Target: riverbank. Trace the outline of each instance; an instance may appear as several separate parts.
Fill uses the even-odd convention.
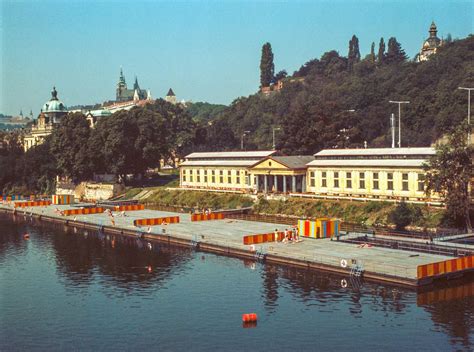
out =
[[[154,188],[131,188],[125,194],[123,199],[135,199],[141,202],[158,206],[173,206],[200,209],[205,208],[211,208],[215,210],[234,209],[252,207],[252,212],[256,214],[302,217],[334,217],[344,219],[345,222],[368,226],[394,226],[389,217],[390,213],[398,206],[392,202],[374,201],[352,201],[290,198],[286,199],[269,199],[241,194],[185,190],[166,189],[165,187],[156,187]],[[442,225],[445,212],[444,208],[410,204],[409,209],[412,214],[410,226],[419,229],[433,229],[438,228]]]
[[[433,281],[419,280],[417,272],[418,266],[453,259],[452,256],[423,253],[417,253],[389,248],[369,247],[327,239],[304,239],[301,243],[289,244],[271,242],[259,245],[255,249],[243,243],[243,236],[251,234],[270,233],[276,229],[281,231],[288,227],[284,224],[273,224],[232,219],[192,222],[189,215],[155,210],[126,211],[124,216],[116,212],[113,226],[110,217],[104,213],[64,217],[58,212],[72,208],[69,206],[57,206],[35,207],[14,211],[13,206],[2,204],[0,210],[7,213],[35,217],[43,221],[63,224],[70,227],[104,232],[113,235],[139,237],[149,241],[158,241],[196,248],[206,251],[255,260],[262,259],[271,262],[311,269],[324,270],[341,274],[350,277],[357,268],[365,279],[381,281],[407,286],[414,287]],[[144,227],[140,228],[133,225],[134,220],[141,218],[171,217],[179,216],[181,222],[167,225]]]

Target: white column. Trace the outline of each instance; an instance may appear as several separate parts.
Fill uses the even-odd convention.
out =
[[[278,182],[277,175],[274,175],[274,188],[275,192],[278,192]]]

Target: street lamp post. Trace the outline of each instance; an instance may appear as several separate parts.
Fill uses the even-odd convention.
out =
[[[401,104],[408,104],[411,102],[407,101],[389,101],[389,103],[399,104],[398,105],[398,114],[399,119],[398,124],[399,130],[398,147],[401,148]]]
[[[244,131],[242,135],[241,136],[241,150],[244,150],[244,137],[252,131]]]
[[[470,104],[471,90],[474,90],[474,88],[460,87],[458,87],[458,89],[463,90],[467,90],[468,92],[468,124],[469,128],[468,135],[468,144],[470,144],[471,135],[470,126],[470,110],[471,112]]]
[[[272,149],[275,150],[276,148],[275,133],[275,131],[278,131],[282,129],[279,127],[274,127],[272,128],[273,134],[273,140]]]

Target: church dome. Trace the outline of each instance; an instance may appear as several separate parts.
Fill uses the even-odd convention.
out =
[[[51,93],[52,97],[49,101],[44,104],[41,111],[44,113],[52,113],[63,112],[67,112],[67,108],[57,97],[57,92],[54,86],[53,89]]]

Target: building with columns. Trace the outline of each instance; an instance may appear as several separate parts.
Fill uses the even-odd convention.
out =
[[[251,167],[249,171],[253,180],[253,187],[257,192],[270,193],[302,193],[306,192],[306,173],[308,163],[314,160],[314,156],[279,156],[273,155],[264,159]]]
[[[180,164],[180,188],[240,192],[244,193],[285,194],[316,198],[374,200],[421,202],[436,204],[442,202],[439,194],[425,195],[423,164],[436,152],[434,148],[385,148],[351,149],[329,149],[320,151],[313,156],[280,156],[274,151],[194,153],[187,156],[184,162]]]

